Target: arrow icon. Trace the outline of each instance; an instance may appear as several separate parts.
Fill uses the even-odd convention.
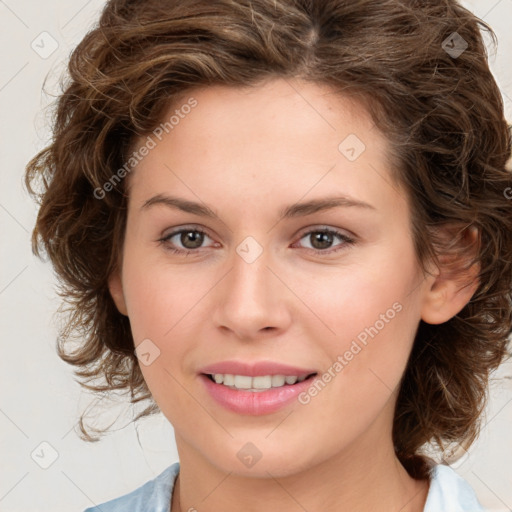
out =
[[[56,51],[59,45],[57,41],[52,35],[45,31],[43,31],[35,37],[32,41],[30,45],[33,50],[43,59],[46,59]]]
[[[453,58],[457,58],[468,48],[468,43],[457,32],[453,32],[444,40],[442,44],[442,48]]]
[[[58,459],[59,455],[56,449],[48,442],[44,441],[39,444],[31,453],[30,456],[35,463],[42,469],[47,469]]]
[[[352,162],[354,161],[365,151],[366,147],[362,141],[358,136],[354,134],[350,134],[338,145],[338,149],[343,156],[348,160]]]
[[[137,356],[143,365],[148,366],[154,362],[160,355],[160,350],[158,346],[148,338],[146,338],[136,347],[135,352]]]
[[[236,251],[245,262],[249,264],[253,262],[262,254],[263,250],[262,246],[252,237],[248,236],[237,246]]]
[[[242,463],[248,468],[250,468],[256,464],[262,457],[261,451],[252,443],[248,442],[243,446],[237,454],[237,456]]]

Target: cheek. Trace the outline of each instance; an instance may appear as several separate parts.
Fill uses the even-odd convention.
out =
[[[191,279],[191,273],[185,274],[176,265],[172,268],[164,264],[149,264],[144,254],[136,250],[128,254],[124,261],[123,274],[124,286],[132,334],[139,358],[139,365],[145,380],[154,398],[159,405],[164,404],[171,410],[193,410],[193,402],[188,402],[190,397],[178,383],[183,382],[181,375],[185,367],[189,368],[188,359],[200,343],[201,337],[197,335],[198,328],[208,313],[202,309],[205,303],[201,300],[209,289],[213,286],[214,280],[210,283],[204,274],[196,273],[196,277]],[[151,364],[144,364],[148,358]],[[150,353],[146,358],[141,355]]]
[[[199,285],[202,280],[194,279],[190,273],[184,274],[180,268],[167,266],[161,262],[154,264],[144,260],[144,256],[134,253],[125,260],[123,272],[124,286],[131,327],[136,344],[145,338],[152,338],[163,341],[171,339],[174,333],[190,323],[197,320],[197,306],[207,289],[207,284]]]
[[[309,339],[315,340],[326,356],[320,377],[324,384],[319,384],[317,388],[310,388],[311,395],[303,397],[303,405],[318,416],[317,425],[343,423],[345,440],[353,438],[375,420],[397,390],[409,357],[417,324],[417,312],[412,300],[410,283],[404,268],[404,273],[388,273],[386,278],[368,273],[354,273],[343,281],[345,287],[331,285],[323,288],[324,293],[318,293],[312,306],[335,333],[331,333],[316,319],[310,325],[312,329],[308,334]]]
[[[393,257],[394,252],[390,252],[386,262],[383,254],[382,264],[365,267],[355,267],[349,272],[340,272],[339,278],[316,282],[315,292],[307,293],[309,308],[321,319],[310,323],[309,339],[321,339],[329,360],[334,364],[341,355],[343,379],[365,383],[369,386],[380,379],[385,387],[392,389],[396,386],[405,368],[417,328],[419,315],[419,304],[414,289],[416,285],[417,274],[412,252],[408,254],[405,247],[400,260]],[[303,293],[306,293],[308,283],[303,282]]]

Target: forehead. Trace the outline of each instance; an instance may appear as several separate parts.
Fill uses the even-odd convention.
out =
[[[250,133],[253,138],[260,129],[259,138],[268,144],[270,138],[281,139],[303,136],[310,138],[331,135],[340,138],[343,134],[343,129],[349,126],[362,135],[373,128],[374,124],[364,105],[353,97],[342,96],[326,84],[309,82],[290,78],[275,78],[254,86],[236,87],[217,85],[192,89],[174,100],[168,112],[163,115],[163,124],[181,110],[189,110],[186,106],[193,97],[196,104],[192,111],[181,116],[179,123],[184,125],[187,118],[192,119],[185,124],[189,125],[199,117],[204,129],[197,132],[212,138],[216,133],[229,133],[242,136]],[[177,125],[171,129],[177,131]]]
[[[276,79],[254,87],[213,86],[186,91],[162,117],[162,122],[150,135],[153,147],[136,166],[130,177],[130,195],[139,205],[151,193],[179,190],[192,199],[194,195],[221,199],[230,193],[244,197],[248,203],[256,201],[266,204],[286,192],[291,200],[297,200],[309,191],[316,193],[332,192],[335,187],[339,193],[358,195],[361,200],[381,191],[385,181],[389,182],[388,143],[374,125],[370,115],[360,103],[335,93],[329,86],[284,79]],[[136,142],[135,150],[147,144],[149,138],[143,137]]]

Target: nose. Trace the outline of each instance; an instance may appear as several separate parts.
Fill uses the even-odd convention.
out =
[[[269,251],[265,250],[253,261],[235,252],[232,259],[232,265],[222,281],[216,286],[215,307],[213,318],[217,327],[243,340],[254,340],[270,335],[275,336],[287,329],[291,321],[291,302],[293,294],[286,286],[286,279],[275,269],[270,257]]]

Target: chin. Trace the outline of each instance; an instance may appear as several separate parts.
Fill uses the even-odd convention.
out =
[[[250,440],[242,442],[233,440],[229,447],[221,448],[220,453],[204,453],[211,463],[223,472],[243,477],[266,478],[272,477],[283,478],[307,470],[318,463],[319,453],[308,454],[304,452],[304,446],[307,442],[300,443],[300,446],[284,446],[282,442],[276,444],[263,441],[250,442]],[[244,438],[250,439],[251,435]]]

